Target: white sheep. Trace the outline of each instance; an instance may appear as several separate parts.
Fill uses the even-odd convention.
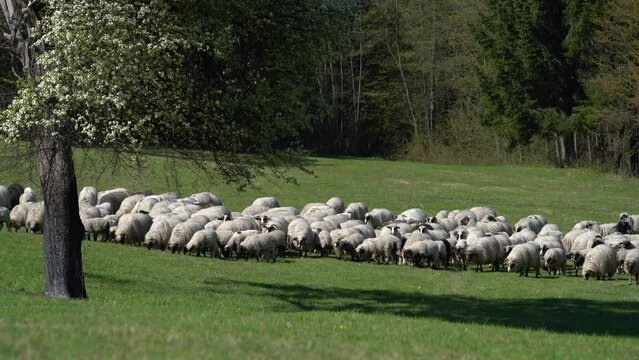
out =
[[[5,207],[0,207],[0,231],[6,223],[7,229],[10,233],[11,229],[11,218],[9,209]]]
[[[476,272],[481,271],[483,272],[483,265],[490,264],[494,271],[499,269],[500,257],[502,253],[499,243],[495,238],[491,236],[483,237],[475,241],[469,241],[468,246],[465,251],[467,263],[476,263]]]
[[[345,254],[349,254],[352,260],[358,259],[357,252],[356,254],[355,250],[365,239],[364,235],[355,229],[349,234],[344,236],[340,236],[334,237],[333,234],[335,232],[340,232],[340,231],[344,234],[350,230],[348,229],[343,230],[336,230],[330,234],[333,243],[334,251],[340,260]]]
[[[539,218],[533,215],[520,219],[514,226],[515,232],[519,232],[524,229],[528,229],[532,231],[536,234],[540,232],[545,223],[542,223]]]
[[[632,278],[634,275],[636,285],[639,285],[639,249],[632,249],[627,252],[624,262],[623,266],[624,270],[629,276],[629,283],[632,284]]]
[[[121,216],[132,212],[132,211],[138,202],[145,198],[146,197],[142,194],[134,194],[127,197],[122,201],[120,206],[118,210],[114,213],[118,216]]]
[[[97,189],[92,186],[87,186],[82,189],[78,197],[78,201],[79,209],[82,210],[83,208],[90,207],[97,205],[98,200],[98,196]]]
[[[475,226],[480,219],[477,219],[475,213],[469,210],[463,210],[455,212],[454,213],[454,217],[452,218],[456,221],[458,225],[467,226]],[[452,213],[448,215],[451,216]]]
[[[362,202],[356,202],[354,203],[350,203],[346,208],[344,212],[350,215],[352,220],[359,220],[364,221],[366,213],[368,213],[368,208],[366,204]]]
[[[586,232],[586,230],[582,229],[576,229],[570,231],[563,236],[561,240],[563,246],[566,253],[570,253],[573,249],[573,245],[578,236]]]
[[[428,219],[430,224],[431,223],[435,223],[439,224],[442,228],[443,229],[449,232],[453,231],[454,229],[458,227],[458,224],[453,219],[432,217],[432,218]]]
[[[107,202],[111,203],[113,211],[116,212],[119,210],[120,206],[124,199],[130,195],[130,193],[127,189],[123,188],[114,189],[105,191],[98,193],[98,200],[97,205]]]
[[[478,228],[486,234],[496,234],[502,232],[509,233],[507,234],[512,235],[512,227],[508,224],[502,221],[498,221],[496,217],[492,214],[488,214],[480,221],[475,225]]]
[[[566,271],[566,267],[567,259],[566,253],[564,249],[558,248],[552,248],[545,252],[542,258],[542,261],[546,270],[547,270],[549,274],[557,275],[558,271],[561,275],[565,275]]]
[[[588,280],[591,276],[596,276],[597,280],[604,280],[607,275],[611,280],[617,269],[617,262],[615,254],[611,246],[606,244],[599,243],[594,245],[594,247],[587,252],[582,269],[582,272],[584,280]]]
[[[234,255],[239,258],[238,251],[239,246],[248,236],[255,235],[261,232],[257,230],[246,230],[244,231],[238,231],[233,234],[228,241],[224,247],[223,250],[224,257],[228,258]]]
[[[262,206],[268,208],[275,208],[280,207],[279,203],[276,198],[272,197],[262,197],[254,200],[251,206]]]
[[[143,244],[149,249],[153,248],[157,248],[161,250],[165,250],[167,246],[173,230],[179,223],[183,222],[181,219],[174,217],[163,219],[155,219],[152,224],[149,230],[145,235]]]
[[[28,233],[28,228],[26,228],[26,224],[27,216],[30,210],[36,203],[26,203],[24,204],[19,204],[14,207],[10,212],[10,219],[9,228],[18,231],[21,227],[25,227],[25,229]]]
[[[326,230],[317,229],[313,229],[316,235],[317,241],[319,242],[320,252],[321,256],[328,256],[333,249],[333,245],[332,240],[330,236],[330,232]]]
[[[469,209],[469,211],[475,214],[475,218],[479,221],[485,218],[489,215],[493,217],[497,217],[496,211],[490,207],[486,206],[482,206],[478,207],[474,207]]]
[[[152,218],[146,214],[138,213],[132,213],[130,214],[125,214],[119,219],[117,228],[115,232],[115,242],[119,243],[123,243],[141,245],[143,242],[146,234],[149,230],[152,224]]]
[[[37,202],[35,193],[32,188],[29,187],[25,188],[23,193],[20,196],[19,200],[19,204],[30,203],[28,202],[33,203]]]
[[[407,223],[423,223],[427,221],[427,215],[422,209],[418,208],[414,208],[403,211],[397,218]]]
[[[598,222],[591,220],[584,220],[574,225],[573,229],[571,230],[589,230],[593,231],[598,232],[599,225]]]
[[[378,238],[371,238],[367,239],[358,246],[357,246],[355,250],[360,260],[367,260],[369,261],[374,260],[381,264],[381,263],[388,264],[390,260],[394,263],[398,262],[396,256],[398,249],[397,245],[399,241],[394,235],[385,235]]]
[[[517,244],[513,247],[505,261],[508,272],[519,272],[520,276],[528,276],[529,270],[532,267],[535,271],[535,276],[539,278],[540,274],[541,259],[539,254],[540,250],[539,246],[534,243]]]
[[[255,255],[257,260],[261,257],[268,261],[271,260],[275,263],[278,253],[281,254],[282,250],[286,245],[286,236],[284,232],[279,230],[274,230],[274,231],[249,236],[238,246],[238,253],[240,257],[245,257],[247,261],[250,255]]]
[[[207,249],[210,253],[210,257],[220,257],[219,244],[218,238],[215,230],[209,229],[204,229],[194,233],[192,237],[186,245],[185,249],[190,255],[192,251],[196,251],[196,256],[200,256],[200,253],[205,256]]]
[[[38,232],[43,233],[44,218],[44,214],[45,208],[44,202],[40,201],[42,202],[33,203],[35,204],[29,210],[26,219],[26,226],[29,232],[33,233]]]
[[[430,266],[434,269],[438,269],[440,265],[441,256],[440,252],[441,248],[436,241],[428,240],[421,241],[417,241],[403,247],[402,255],[404,262],[412,266],[421,266],[424,261],[426,262],[426,266]]]
[[[214,206],[219,206],[223,204],[222,200],[217,196],[209,192],[201,192],[199,193],[193,194],[189,197],[195,200],[195,204],[200,206],[203,208]]]
[[[173,229],[170,236],[168,244],[168,249],[173,253],[182,249],[185,254],[187,249],[185,247],[195,233],[196,232],[204,229],[204,224],[200,221],[190,219],[182,223],[177,224]]]
[[[381,228],[381,226],[389,222],[393,221],[396,217],[390,210],[381,208],[376,208],[365,214],[364,221],[366,224],[370,224],[374,228]]]
[[[94,241],[98,241],[98,235],[102,235],[103,241],[107,240],[109,233],[110,225],[108,221],[102,218],[93,218],[89,219],[81,219],[83,225],[86,236],[86,240],[91,240],[91,235],[94,234]]]
[[[294,248],[299,251],[300,256],[307,256],[308,252],[319,249],[319,245],[318,240],[311,228],[310,224],[303,218],[297,218],[289,223],[287,233],[287,242]]]
[[[241,212],[241,214],[247,216],[253,216],[261,214],[269,210],[270,208],[266,206],[260,205],[251,205],[247,207]]]
[[[95,206],[89,206],[80,209],[79,214],[81,219],[85,219],[96,218],[102,217],[102,211],[98,208]]]
[[[337,213],[343,213],[345,209],[345,205],[343,200],[341,198],[337,197],[332,197],[325,203],[329,206],[333,208],[336,212]]]

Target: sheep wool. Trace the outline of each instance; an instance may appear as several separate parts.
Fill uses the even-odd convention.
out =
[[[591,277],[595,276],[599,280],[604,280],[607,275],[611,280],[617,269],[617,260],[614,251],[610,245],[604,244],[598,244],[587,252],[582,269],[583,279],[587,280]]]

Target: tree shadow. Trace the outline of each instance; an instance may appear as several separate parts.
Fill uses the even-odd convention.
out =
[[[270,297],[280,302],[271,310],[296,312],[313,311],[375,313],[395,315],[417,318],[430,318],[459,323],[485,324],[522,329],[543,330],[566,333],[639,337],[639,304],[635,302],[621,301],[597,301],[581,299],[559,298],[524,299],[484,299],[466,296],[446,295],[432,295],[420,293],[389,290],[371,290],[336,288],[317,288],[300,285],[287,285],[255,282],[224,280],[204,281],[216,292],[219,285],[219,292],[238,291],[250,296]]]

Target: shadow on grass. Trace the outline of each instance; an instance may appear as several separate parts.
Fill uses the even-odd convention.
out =
[[[277,311],[310,311],[353,312],[396,315],[417,318],[430,318],[460,323],[484,324],[524,329],[593,335],[605,335],[639,337],[639,305],[635,302],[613,301],[597,301],[580,299],[558,298],[523,299],[484,299],[464,296],[442,295],[432,295],[414,292],[333,288],[316,288],[305,286],[224,280],[204,282],[211,287],[223,286],[226,293],[231,288],[248,295],[274,298],[280,302],[272,310]]]

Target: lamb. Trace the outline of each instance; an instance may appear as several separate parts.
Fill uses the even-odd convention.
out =
[[[368,208],[366,204],[362,202],[356,202],[348,205],[346,209],[345,208],[345,213],[350,214],[352,220],[360,220],[364,221],[366,213],[368,213]]]
[[[17,205],[19,204],[19,200],[21,195],[24,193],[24,189],[21,184],[15,183],[10,184],[8,187],[10,202],[10,207],[7,209],[11,210]]]
[[[7,229],[10,233],[11,229],[11,220],[10,213],[9,209],[8,209],[4,207],[0,207],[0,231],[6,223],[7,227]]]
[[[629,275],[629,284],[633,283],[632,282],[632,276],[636,277],[635,278],[635,284],[639,286],[639,249],[632,249],[627,252],[624,262],[623,266],[624,272]]]
[[[185,249],[190,255],[195,249],[196,253],[196,256],[200,257],[200,253],[205,256],[207,250],[210,251],[210,257],[220,257],[219,244],[216,231],[214,230],[208,229],[205,229],[195,232],[190,240],[186,245]]]
[[[582,269],[582,272],[584,280],[588,280],[591,276],[596,276],[598,280],[604,280],[607,275],[611,280],[617,269],[617,262],[615,254],[611,246],[599,242],[593,245],[595,246],[587,252]]]
[[[566,265],[567,259],[566,254],[564,250],[560,248],[552,248],[547,251],[542,257],[542,261],[546,270],[547,270],[549,274],[557,275],[558,271],[561,275],[565,275],[566,271]]]
[[[115,241],[118,243],[123,243],[141,245],[144,240],[146,234],[149,230],[152,224],[152,218],[146,214],[136,213],[123,215],[119,220],[117,228],[115,232]]]
[[[86,236],[86,240],[91,240],[91,235],[94,234],[94,241],[98,241],[98,235],[102,235],[104,241],[106,241],[109,235],[110,225],[108,221],[102,218],[93,218],[89,219],[82,219],[82,222]]]
[[[268,208],[275,208],[280,207],[279,203],[276,198],[272,197],[262,197],[254,200],[251,206],[260,206]]]
[[[38,232],[43,233],[44,214],[45,208],[44,202],[41,201],[36,203],[32,206],[28,212],[26,219],[26,226],[29,232],[34,233]]]
[[[406,210],[400,214],[397,218],[407,223],[423,223],[427,221],[427,214],[421,209],[417,208],[414,208]]]
[[[288,242],[296,249],[299,251],[300,256],[307,256],[308,252],[319,248],[319,243],[316,242],[317,238],[311,228],[310,224],[303,218],[297,218],[288,224],[287,238]]]
[[[195,232],[199,231],[204,229],[204,225],[202,222],[189,219],[185,222],[177,224],[173,229],[170,236],[168,244],[168,249],[173,253],[182,249],[185,254],[187,249],[185,247]]]
[[[141,194],[134,194],[132,195],[127,197],[122,201],[120,206],[118,210],[114,213],[118,216],[121,216],[132,212],[138,202],[145,198],[145,196]]]
[[[24,204],[19,204],[12,209],[10,213],[10,221],[8,225],[9,229],[13,228],[16,231],[20,229],[21,227],[25,227],[28,233],[28,228],[26,228],[26,222],[28,213],[33,206],[35,206],[35,203],[26,203]]]
[[[260,257],[262,257],[268,261],[271,260],[275,262],[277,255],[282,252],[286,245],[286,236],[284,232],[279,230],[275,230],[268,233],[263,233],[247,237],[238,247],[238,253],[240,257],[243,256],[248,260],[249,255],[255,255],[258,262]]]
[[[18,203],[23,204],[28,202],[33,203],[37,202],[35,193],[32,188],[28,187],[26,188],[25,188],[23,193],[20,195]]]
[[[334,251],[340,260],[343,256],[343,255],[348,253],[351,257],[352,261],[358,259],[357,252],[356,254],[355,249],[366,239],[360,232],[356,231],[342,238],[335,239],[331,232],[331,236],[333,243]]]
[[[374,228],[381,228],[381,226],[391,221],[395,220],[396,216],[388,209],[377,208],[365,214],[364,218],[364,222],[371,225]]]
[[[540,277],[540,269],[541,261],[539,253],[540,249],[538,245],[533,243],[526,243],[524,244],[515,245],[506,259],[507,272],[512,272],[517,271],[521,276],[525,275],[527,278],[530,267],[534,268],[536,277]]]
[[[230,257],[234,254],[239,258],[238,250],[240,245],[247,237],[252,235],[256,235],[260,233],[258,230],[246,230],[244,231],[239,231],[234,233],[230,238],[224,247],[223,253],[226,258]]]
[[[182,220],[174,217],[170,218],[158,220],[154,220],[149,230],[145,235],[143,244],[150,250],[152,248],[157,248],[164,251],[167,246],[173,230]]]
[[[11,207],[11,196],[9,191],[7,187],[0,185],[0,207],[4,207],[8,209],[12,208]]]
[[[343,213],[345,209],[345,205],[342,199],[338,197],[332,197],[325,203],[336,211],[336,213]]]
[[[379,263],[389,264],[389,261],[397,262],[396,254],[398,250],[397,245],[400,240],[392,235],[386,235],[379,238],[372,238],[366,239],[363,243],[356,247],[355,251],[360,259],[361,260],[375,260]]]

